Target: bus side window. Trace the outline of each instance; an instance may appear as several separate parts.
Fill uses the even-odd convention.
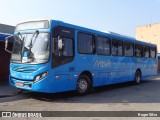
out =
[[[143,57],[143,49],[142,45],[140,45],[136,44],[135,47],[135,56],[138,57]]]
[[[109,38],[101,37],[97,37],[97,54],[102,55],[110,55],[110,45],[111,47],[110,43],[111,45],[111,40]]]
[[[156,58],[156,48],[154,47],[150,47],[150,57],[152,58]]]
[[[62,38],[62,45],[63,45],[62,49],[59,49],[58,46],[58,39],[56,38],[52,39],[54,40],[53,45],[54,47],[53,52],[55,56],[69,56],[67,57],[73,56],[73,40],[69,38]]]
[[[63,52],[63,56],[73,56],[73,40],[69,38],[64,38],[63,41],[64,47]]]
[[[94,40],[94,36],[89,34],[83,33],[79,33],[78,36],[78,52],[81,54],[93,54],[94,52],[94,45],[95,47],[94,43],[95,44]]]
[[[53,38],[52,46],[53,48],[52,49],[52,53],[56,56],[58,56],[58,44],[57,46],[58,42],[58,39],[57,38]]]
[[[144,55],[142,55],[146,58],[149,58],[150,54],[149,56],[150,52],[150,50],[149,46],[144,46],[144,53],[143,51]]]
[[[123,56],[123,41],[118,40],[114,39],[112,39],[112,55],[115,56]]]
[[[134,44],[129,42],[124,42],[124,55],[128,57],[130,57],[134,56],[133,49],[134,51]]]

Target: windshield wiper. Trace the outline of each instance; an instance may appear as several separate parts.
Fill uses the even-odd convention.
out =
[[[30,42],[28,46],[29,50],[28,48],[28,53],[29,57],[28,55],[29,59],[27,60],[30,60],[26,62],[31,62],[33,60],[31,58],[33,57],[30,57],[34,55],[32,54],[31,49],[32,49],[37,38],[39,34],[39,31],[37,29],[33,34],[30,40]],[[24,54],[24,50],[23,48],[23,52]],[[34,41],[33,42],[33,40],[34,40]]]
[[[23,45],[24,38],[20,32],[18,32],[18,40],[16,39],[16,41],[21,45]],[[20,39],[20,41],[18,41]],[[19,36],[21,36],[19,37]],[[20,37],[22,37],[20,38]]]
[[[17,40],[15,36],[15,39],[20,46],[21,48],[20,55],[21,53],[21,63],[23,58],[24,45],[25,41],[24,42],[25,36],[24,38],[20,32],[18,32],[17,37],[18,38]],[[21,37],[21,38],[20,39],[20,37]]]
[[[31,36],[31,40],[29,46],[30,50],[32,48],[35,42],[37,37],[38,37],[39,31],[37,29],[34,34],[33,32],[32,38]],[[33,39],[34,37],[34,41],[33,43]]]

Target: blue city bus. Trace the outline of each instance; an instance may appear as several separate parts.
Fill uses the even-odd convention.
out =
[[[148,77],[152,76],[157,75],[157,60],[156,58],[157,46],[153,44],[140,41],[133,38],[110,32],[106,33],[70,24],[61,21],[51,20],[37,20],[33,21],[28,21],[20,23],[16,26],[14,34],[14,44],[12,51],[7,50],[8,38],[6,40],[6,50],[11,53],[10,67],[10,71],[9,84],[19,89],[32,91],[39,92],[50,93],[54,93],[74,90],[83,95],[89,92],[91,88],[106,85],[132,81],[137,84],[144,80]]]

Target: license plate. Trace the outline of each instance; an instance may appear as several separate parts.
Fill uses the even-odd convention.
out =
[[[16,85],[17,86],[23,87],[23,83],[21,82],[17,82]]]

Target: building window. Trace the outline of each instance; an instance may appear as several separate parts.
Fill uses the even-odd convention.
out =
[[[79,33],[78,36],[78,49],[79,53],[84,54],[92,54],[93,53],[94,43],[94,36],[92,35],[87,34],[83,33]]]
[[[115,56],[123,56],[123,42],[119,40],[113,39],[112,42],[112,55]]]
[[[124,55],[128,57],[134,56],[134,51],[133,53],[134,48],[134,44],[129,42],[124,42]]]
[[[110,43],[111,43],[109,38],[99,37],[97,37],[97,54],[106,55],[110,55]]]

